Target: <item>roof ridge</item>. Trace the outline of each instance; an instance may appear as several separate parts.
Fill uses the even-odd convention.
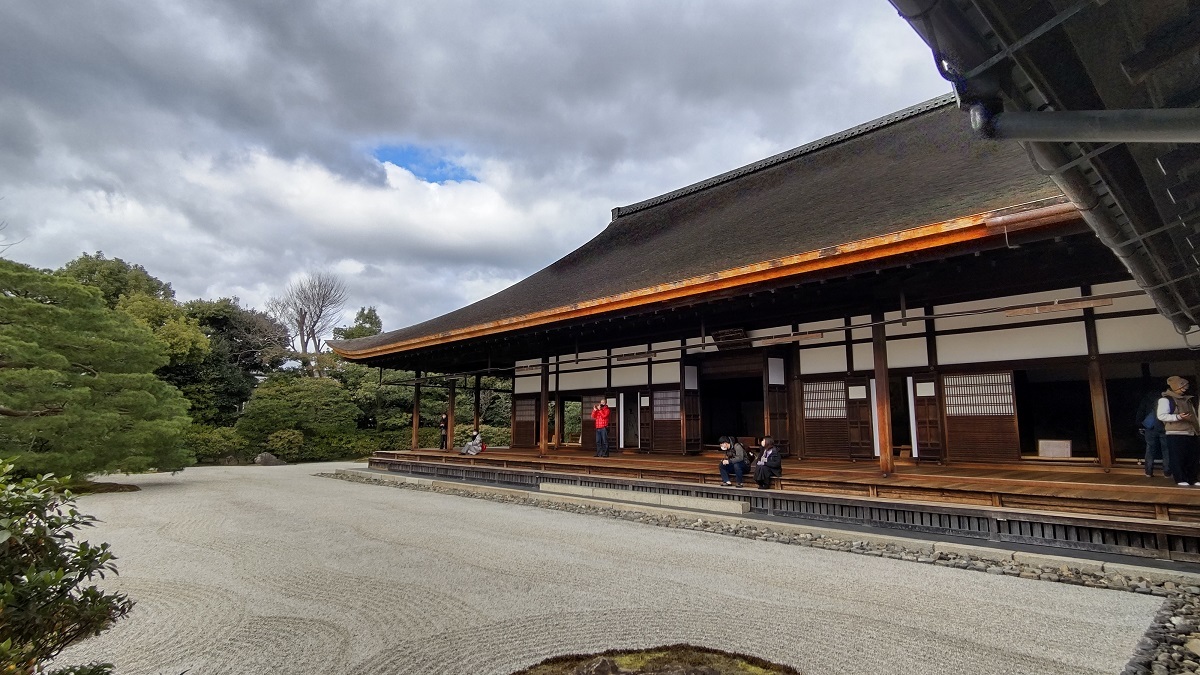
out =
[[[612,208],[612,220],[646,209],[731,181],[735,179],[776,165],[866,133],[904,120],[922,113],[953,103],[956,99],[955,94],[949,93],[914,105],[904,109],[822,138],[812,142],[664,194],[626,206]]]

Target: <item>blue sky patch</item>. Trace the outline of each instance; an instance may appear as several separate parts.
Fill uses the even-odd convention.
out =
[[[410,144],[377,146],[371,154],[381,162],[389,162],[408,170],[421,180],[432,183],[444,183],[450,181],[476,181],[477,179],[471,172],[448,158],[445,153],[437,149]]]

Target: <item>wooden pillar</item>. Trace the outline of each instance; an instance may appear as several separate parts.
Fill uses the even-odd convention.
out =
[[[412,430],[412,442],[411,449],[415,450],[419,449],[419,432],[420,410],[420,398],[421,388],[419,383],[414,383],[413,388]],[[415,379],[419,380],[422,371],[416,370],[414,374]]]
[[[554,395],[555,412],[554,419],[554,425],[553,444],[556,449],[561,447],[563,440],[562,434],[563,422],[563,416],[561,396],[557,389],[557,381],[556,383],[556,391]]]
[[[457,379],[450,379],[448,386],[448,399],[449,397],[447,416],[447,449],[452,451],[454,447],[455,431],[455,415],[456,391]]]
[[[875,412],[878,430],[878,443],[880,451],[880,469],[885,477],[894,472],[893,447],[891,421],[889,375],[887,360],[886,328],[882,323],[884,314],[877,312],[871,314],[874,371],[875,379]]]
[[[644,447],[651,453],[654,449],[654,436],[655,420],[654,413],[655,401],[653,385],[653,357],[649,356],[647,363],[647,391],[649,398],[648,414],[649,424],[649,436],[647,443]],[[648,351],[652,347],[647,344]]]
[[[481,407],[480,403],[481,397],[480,393],[481,385],[481,375],[477,374],[474,377],[474,390],[473,413],[473,423],[476,430],[480,429],[481,423]]]
[[[1099,359],[1098,342],[1094,310],[1087,307],[1084,311],[1085,333],[1089,358],[1087,367],[1090,397],[1098,462],[1105,471],[1109,472],[1113,465],[1113,450],[1107,393],[1102,365]],[[1091,294],[1090,287],[1084,286],[1082,295],[1086,296]]]
[[[540,391],[538,411],[538,420],[539,438],[538,442],[539,452],[539,456],[547,455],[548,443],[548,410],[549,394],[548,390],[549,384],[549,370],[547,362],[542,358],[541,364],[540,387]]]

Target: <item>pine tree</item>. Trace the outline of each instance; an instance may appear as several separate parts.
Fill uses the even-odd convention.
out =
[[[125,314],[109,309],[99,290],[86,287],[68,277],[46,273],[8,260],[0,260],[0,452],[12,459],[22,475],[47,472],[80,476],[96,472],[137,471],[149,469],[176,470],[192,462],[178,440],[188,425],[187,402],[177,390],[154,375],[154,371],[168,362],[162,348],[149,329]]]

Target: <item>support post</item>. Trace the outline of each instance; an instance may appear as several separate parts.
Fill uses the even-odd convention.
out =
[[[447,450],[454,450],[455,428],[455,415],[456,391],[457,379],[450,379],[448,386],[448,393],[447,430]]]
[[[875,381],[875,411],[879,438],[877,439],[880,452],[880,470],[885,477],[894,472],[893,445],[891,425],[889,374],[887,359],[886,328],[882,323],[884,317],[880,311],[871,314],[874,371]]]
[[[549,372],[548,363],[543,359],[541,360],[540,391],[538,413],[538,421],[539,437],[538,442],[539,452],[539,456],[546,456],[548,448],[548,410],[549,394],[548,390],[549,384]]]
[[[413,388],[412,430],[412,440],[411,449],[415,451],[419,449],[420,399],[421,388],[419,383],[414,383]],[[421,377],[421,371],[417,370],[413,372],[417,380]]]
[[[1087,307],[1084,311],[1085,334],[1089,358],[1087,371],[1098,461],[1105,472],[1109,472],[1113,465],[1113,451],[1107,394],[1102,365],[1099,360],[1098,341],[1094,309]],[[1082,289],[1082,296],[1091,295],[1091,288],[1085,285]]]
[[[481,398],[480,394],[481,388],[481,376],[477,373],[474,377],[473,416],[474,429],[480,429],[481,423],[481,407],[480,402]]]

